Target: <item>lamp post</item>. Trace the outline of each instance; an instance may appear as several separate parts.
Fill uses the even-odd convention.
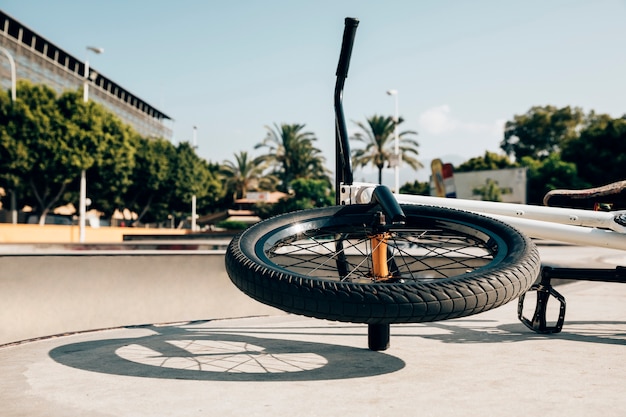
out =
[[[192,212],[191,227],[191,231],[194,232],[196,231],[196,197],[195,192],[192,196]],[[193,140],[192,144],[194,152],[196,152],[197,146],[197,127],[193,125]]]
[[[387,94],[395,97],[395,106],[394,129],[394,153],[395,161],[394,159],[395,179],[395,183],[394,192],[399,194],[399,170],[400,166],[401,158],[399,151],[398,123],[399,123],[398,97],[398,91],[394,89],[392,90],[388,90]]]
[[[4,53],[9,61],[11,73],[11,92],[12,106],[15,106],[16,98],[16,69],[15,62],[12,56],[6,48],[0,46],[0,52]],[[11,193],[11,212],[12,224],[17,224],[17,217],[15,189],[13,189]]]
[[[85,103],[88,102],[89,81],[93,79],[90,77],[90,73],[89,62],[87,58],[86,57],[85,61],[84,86],[83,97]],[[88,46],[86,48],[88,52],[90,51],[96,54],[100,54],[104,52],[104,48]]]
[[[85,238],[85,228],[86,206],[86,173],[85,169],[81,169],[79,207],[79,242],[84,244]],[[90,79],[89,62],[87,58],[85,60],[85,65],[83,99],[86,104],[89,99],[88,94],[88,90]],[[87,46],[87,53],[90,51],[99,54],[104,52],[103,48]]]
[[[11,73],[11,94],[12,102],[15,103],[16,99],[16,69],[15,62],[12,56],[6,48],[0,46],[0,52],[4,53],[8,60],[9,60]]]

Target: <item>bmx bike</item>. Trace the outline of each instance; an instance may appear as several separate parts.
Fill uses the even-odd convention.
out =
[[[353,182],[350,148],[342,102],[344,86],[358,23],[358,19],[346,18],[334,92],[336,139],[336,206],[282,214],[255,224],[235,237],[226,251],[226,269],[233,283],[247,295],[261,302],[291,313],[323,319],[368,324],[368,347],[372,350],[384,350],[389,347],[390,324],[426,322],[463,317],[492,309],[519,297],[518,317],[525,325],[538,332],[547,333],[560,331],[565,313],[565,301],[549,282],[556,277],[580,279],[592,275],[598,280],[625,281],[622,269],[603,271],[591,270],[542,269],[539,253],[531,238],[543,238],[626,249],[626,212],[606,212],[394,194],[386,186]],[[537,306],[531,320],[522,316],[524,295],[529,289],[537,291]],[[556,297],[561,304],[557,325],[549,326],[546,319],[547,303],[550,296]]]

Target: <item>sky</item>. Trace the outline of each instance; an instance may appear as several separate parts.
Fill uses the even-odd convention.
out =
[[[198,155],[214,163],[232,159],[243,150],[255,157],[263,152],[254,147],[266,137],[267,129],[283,123],[305,125],[305,131],[314,133],[330,169],[334,166],[334,130],[333,91],[345,16],[360,19],[343,98],[349,133],[357,132],[356,124],[374,115],[394,116],[396,99],[385,92],[396,89],[400,117],[404,119],[400,129],[418,131],[419,157],[425,168],[416,171],[403,167],[399,183],[428,179],[431,159],[438,158],[456,164],[488,152],[500,152],[504,123],[536,106],[573,106],[618,118],[626,113],[626,0],[473,0],[377,0],[219,0],[108,0],[102,3],[71,0],[0,0],[0,9],[79,59],[88,58],[92,67],[175,120],[167,125],[173,129],[173,142],[192,141],[194,125],[197,129]],[[355,170],[356,181],[376,179],[372,169]],[[104,54],[87,56],[86,46],[104,47]],[[393,169],[385,169],[383,183],[393,185]]]

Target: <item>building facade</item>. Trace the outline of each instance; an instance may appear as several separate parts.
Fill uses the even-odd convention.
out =
[[[4,91],[8,91],[12,84],[12,73],[8,53],[14,61],[17,80],[24,79],[37,84],[46,84],[60,93],[66,90],[77,90],[83,87],[87,74],[85,74],[86,64],[63,50],[0,10],[0,85]],[[89,99],[98,102],[114,113],[124,122],[130,125],[143,137],[158,137],[168,139],[172,139],[172,129],[168,125],[172,120],[169,116],[144,101],[105,76],[88,67]]]

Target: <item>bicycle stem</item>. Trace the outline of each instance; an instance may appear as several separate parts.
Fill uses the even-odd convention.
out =
[[[383,185],[379,185],[373,189],[371,203],[380,205],[383,212],[390,220],[392,224],[403,224],[406,220],[406,216],[389,188]]]

